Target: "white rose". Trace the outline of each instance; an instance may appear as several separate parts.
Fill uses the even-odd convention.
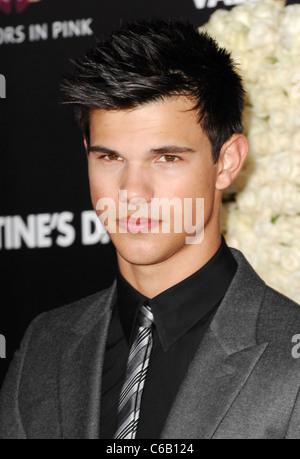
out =
[[[274,243],[270,242],[265,239],[263,240],[258,240],[257,254],[259,263],[260,263],[267,266],[270,266],[281,263],[281,257],[282,255],[281,250],[279,245],[274,245]]]
[[[279,8],[277,9],[282,10],[286,5],[286,0],[263,0],[267,2],[267,3],[271,3],[273,6],[274,7]],[[260,1],[262,0],[258,0]]]
[[[261,221],[259,218],[255,223],[254,228],[254,232],[258,240],[260,241],[263,239],[267,239],[272,246],[274,247],[274,243],[283,242],[281,239],[280,227],[279,224],[275,224],[271,223],[271,219],[270,219],[266,221]]]
[[[290,104],[290,110],[292,114],[293,123],[292,127],[294,128],[294,133],[296,136],[299,132],[298,128],[300,127],[300,84],[299,87],[299,98],[297,99],[294,97],[293,103]],[[300,147],[296,146],[296,150],[298,149],[299,151],[299,148]],[[300,83],[300,79],[299,77],[299,81]],[[299,143],[296,144],[299,145]],[[299,76],[300,78],[300,73]]]
[[[278,107],[283,107],[287,111],[289,102],[288,96],[282,88],[276,87],[266,88],[258,84],[248,87],[249,97],[252,104],[254,113],[261,117],[265,117],[269,116],[270,112],[274,109]]]
[[[273,84],[284,89],[286,92],[290,93],[292,88],[296,86],[299,81],[297,77],[300,73],[300,63],[298,58],[296,59],[289,53],[284,53],[286,54],[276,52],[276,56],[271,57],[270,60],[269,66],[266,64],[264,67],[265,73],[268,75],[262,75],[260,81],[263,82],[265,78],[268,82],[273,82]],[[273,74],[273,80],[269,74],[271,71]]]
[[[278,181],[270,185],[268,184],[261,188],[260,193],[259,193],[261,201],[273,209],[274,212],[283,213],[288,215],[292,215],[300,213],[300,189],[297,185],[292,182],[282,181]]]
[[[291,145],[295,152],[294,154],[297,155],[298,158],[300,154],[300,132],[295,132],[292,137]]]
[[[297,90],[297,84],[300,80],[300,66],[298,63],[294,65],[289,58],[284,58],[275,62],[276,56],[272,57],[267,57],[263,63],[260,69],[258,69],[259,73],[257,76],[257,81],[259,81],[259,84],[266,89],[278,87],[276,88],[283,90],[287,98],[287,103],[289,103],[297,98],[295,94]],[[296,89],[292,90],[296,87]]]
[[[265,88],[276,87],[278,84],[278,63],[271,63],[269,58],[259,70],[259,74],[258,78],[260,85],[264,87]]]
[[[265,46],[269,46],[268,50],[275,50],[278,42],[279,41],[277,31],[275,26],[270,24],[266,22],[256,22],[250,30],[248,36],[248,48],[260,48]]]
[[[300,37],[299,35],[283,34],[279,37],[279,44],[288,51],[289,51],[290,54],[299,55],[300,43]]]
[[[218,38],[222,35],[227,25],[230,20],[230,12],[224,9],[217,9],[211,16],[208,23],[203,27],[202,27],[198,30],[202,31],[204,29],[208,31],[211,34],[217,37]]]
[[[279,216],[269,216],[269,218],[260,215],[256,221],[254,225],[254,232],[258,240],[267,239],[273,244],[284,244],[288,246],[294,246],[300,248],[300,216],[292,217],[286,216],[283,214]]]
[[[280,14],[284,8],[286,4],[286,0],[254,0],[262,3],[259,4],[263,5],[270,4],[272,8],[272,12],[276,13],[275,12],[277,8],[277,14]],[[264,14],[269,14],[269,10],[266,10]],[[247,1],[249,0],[245,0]]]
[[[278,107],[271,111],[270,116],[269,124],[272,130],[277,133],[285,133],[289,131],[293,122],[293,117],[291,111],[290,111],[285,107],[279,108],[281,107]]]
[[[237,230],[232,233],[227,233],[226,238],[227,244],[231,247],[235,248],[239,250],[243,253],[254,269],[257,269],[258,264],[257,257],[257,241],[251,232],[245,233],[240,234]]]
[[[280,19],[280,26],[283,30],[284,27],[286,33],[290,33],[296,35],[300,33],[300,21],[299,23],[300,15],[300,6],[299,4],[295,4],[293,5],[289,5],[285,7],[281,14]]]
[[[255,5],[254,6],[253,11],[255,16],[256,22],[260,21],[261,22],[265,22],[271,24],[275,24],[277,25],[279,21],[279,16],[281,12],[282,8],[282,6],[278,4],[280,3],[262,1]],[[278,8],[275,8],[277,4]]]
[[[266,145],[265,142],[265,134],[268,130],[268,126],[267,122],[263,121],[262,120],[261,124],[256,124],[251,127],[248,135],[249,148],[249,152],[251,155],[258,156],[262,154],[265,150]]]
[[[255,190],[247,189],[242,191],[238,194],[237,201],[236,201],[239,207],[243,213],[247,214],[258,213],[261,207],[261,203],[258,200],[258,192]]]
[[[256,20],[254,12],[254,7],[256,7],[257,6],[251,3],[249,3],[245,4],[239,5],[232,9],[231,14],[231,20],[235,22],[235,21],[240,23],[242,24],[249,29]]]
[[[281,19],[279,27],[280,40],[280,44],[287,49],[292,49],[299,46],[300,42],[299,38],[300,34],[300,5],[288,5],[284,10],[283,14],[281,15]]]
[[[253,231],[253,228],[255,220],[255,216],[243,213],[243,212],[242,208],[240,211],[235,211],[229,214],[227,220],[228,235],[232,230],[236,233],[241,234],[245,234]]]
[[[264,125],[266,124],[262,122],[262,125],[256,129],[252,129],[248,134],[249,148],[250,154],[258,158],[262,156],[274,155],[288,149],[290,146],[291,139],[289,138],[288,134],[283,134],[279,135]]]
[[[252,107],[248,105],[246,105],[244,110],[243,117],[243,124],[245,135],[247,135],[248,134],[253,121],[255,120],[255,116],[254,116]]]
[[[230,234],[230,235],[227,233],[225,238],[228,246],[232,248],[234,248],[238,250],[241,250],[241,243],[239,238],[235,235]]]
[[[259,169],[263,168],[266,172],[265,178],[265,182],[270,182],[280,180],[284,180],[293,181],[300,184],[300,159],[299,155],[292,153],[294,152],[288,151],[290,152],[282,152],[274,155],[266,160],[268,161],[257,159],[257,168]]]
[[[282,251],[281,258],[281,265],[286,271],[293,272],[300,270],[300,251],[298,248],[294,247],[289,247],[291,248],[284,247],[285,250]]]
[[[261,78],[265,78],[266,69],[270,64],[275,57],[270,57],[270,55],[274,54],[272,51],[267,53],[262,51],[262,49],[249,49],[245,51],[241,50],[235,50],[233,54],[236,61],[240,64],[248,89],[254,84],[256,85],[258,81],[261,81]]]
[[[227,49],[237,51],[246,50],[248,41],[248,30],[246,26],[241,23],[235,22],[229,22],[226,27],[222,34],[221,40],[221,44],[225,45]]]
[[[263,265],[258,267],[257,271],[258,273],[268,285],[285,295],[286,295],[288,289],[287,284],[289,276],[289,273],[284,270],[278,266],[267,266]]]
[[[288,293],[290,297],[291,298],[295,301],[300,304],[300,271],[298,271],[290,275],[288,282]]]

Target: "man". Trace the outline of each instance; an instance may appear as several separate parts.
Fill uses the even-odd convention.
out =
[[[222,194],[239,173],[247,154],[248,144],[242,133],[243,87],[230,55],[205,34],[198,34],[190,24],[151,21],[137,23],[124,27],[102,42],[76,63],[74,75],[68,78],[64,86],[67,102],[74,104],[87,151],[92,202],[116,249],[118,264],[117,278],[110,288],[76,303],[42,315],[31,324],[15,357],[2,390],[0,409],[0,438],[175,438],[300,438],[300,364],[293,347],[300,330],[300,311],[297,305],[265,285],[239,251],[228,248],[220,233],[220,213]],[[166,203],[172,204],[166,213]]]

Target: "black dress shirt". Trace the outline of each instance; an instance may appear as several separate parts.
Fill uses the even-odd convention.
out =
[[[223,238],[221,245],[217,252],[207,264],[192,275],[151,299],[144,296],[129,284],[118,270],[117,277],[117,299],[109,328],[104,362],[101,401],[101,425],[100,438],[112,439],[115,432],[119,397],[124,380],[129,350],[136,330],[136,321],[138,310],[146,300],[153,312],[155,325],[153,331],[153,347],[142,399],[139,423],[136,438],[141,439],[158,439],[161,435],[164,424],[192,359],[224,296],[233,278],[237,268],[236,261]]]

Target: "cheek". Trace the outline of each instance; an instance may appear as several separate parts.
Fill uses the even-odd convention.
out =
[[[203,201],[199,206],[204,204],[204,219],[207,220],[213,211],[215,199],[215,171],[210,170],[207,170],[199,172],[198,176],[194,176],[192,181],[188,184],[185,191],[186,195],[190,191],[191,197],[195,198],[193,202],[193,214],[196,215],[197,211],[196,202],[195,202],[196,198],[201,198]]]
[[[99,179],[96,178],[94,174],[89,174],[89,183],[91,195],[94,196],[97,194],[101,193],[102,183]]]
[[[196,197],[210,199],[211,196],[213,196],[215,187],[214,176],[209,170],[205,171],[201,170],[196,170],[194,173],[182,180],[179,181],[178,186],[174,191],[179,195],[183,197],[187,197],[196,198]]]
[[[89,172],[89,181],[91,200],[94,208],[96,208],[97,202],[102,198],[111,197],[112,195],[111,189],[109,189],[109,185],[102,175],[96,174],[93,172]]]

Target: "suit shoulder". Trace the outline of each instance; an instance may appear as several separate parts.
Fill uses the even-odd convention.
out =
[[[107,298],[111,292],[113,286],[111,286],[98,292],[73,302],[69,304],[43,313],[36,317],[36,318],[33,322],[34,328],[39,330],[40,333],[43,330],[48,333],[57,328],[72,328],[82,316],[85,312],[91,310],[91,315],[93,307],[97,308],[98,312],[105,307]]]
[[[290,299],[268,286],[266,286],[264,299],[260,313],[258,324],[258,328],[260,337],[260,340],[272,342],[279,344],[283,341],[287,341],[290,343],[293,336],[300,333],[300,306]]]

